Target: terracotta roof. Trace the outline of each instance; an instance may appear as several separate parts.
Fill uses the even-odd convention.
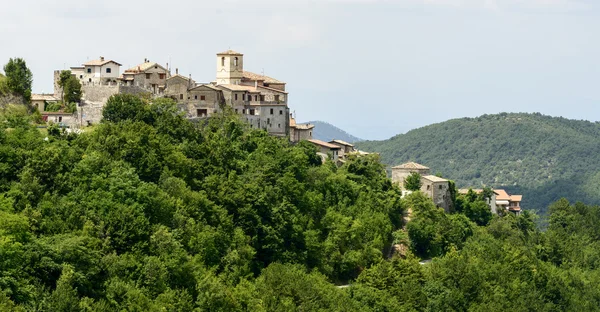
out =
[[[162,69],[166,70],[164,67],[159,64],[155,62],[146,62],[128,69],[123,73],[130,73],[128,74],[134,73],[138,73],[143,72],[155,66],[161,67]]]
[[[112,60],[101,59],[95,60],[89,61],[81,65],[88,66],[101,66],[111,62],[116,64],[120,66],[122,66],[121,64]]]
[[[234,91],[243,91],[254,92],[258,93],[261,91],[259,91],[253,86],[240,85],[228,84],[221,84],[217,86],[220,86],[229,90]]]
[[[497,195],[496,200],[499,201],[508,201],[510,200],[510,196],[505,190],[501,189],[497,189],[493,191],[495,191]]]
[[[391,168],[393,169],[430,169],[430,168],[414,162],[408,162],[394,167]]]
[[[230,49],[229,50],[222,52],[216,54],[218,55],[238,55],[242,56],[243,54]]]
[[[251,80],[264,81],[265,83],[276,84],[285,84],[285,82],[283,82],[268,76],[262,75],[247,71],[243,71],[243,78],[245,78]]]
[[[336,145],[325,142],[320,140],[314,139],[307,140],[316,145],[322,146],[325,147],[332,149],[339,149],[342,148]]]
[[[350,143],[346,142],[342,140],[339,140],[335,139],[331,141],[328,143],[332,143],[335,144],[335,143],[347,146],[354,147],[354,145]]]
[[[433,175],[429,175],[421,177],[425,179],[426,179],[432,182],[448,182],[448,180],[443,178],[438,177]]]
[[[51,94],[31,94],[31,100],[34,101],[59,101],[59,99],[53,96],[55,95]]]
[[[522,201],[522,195],[510,195],[510,201],[518,202]]]
[[[295,124],[294,126],[290,125],[290,127],[293,127],[300,130],[307,130],[311,129],[315,127],[313,124]]]
[[[191,90],[195,90],[193,89],[204,87],[209,88],[215,91],[223,91],[210,84],[197,84],[196,86],[190,89]]]

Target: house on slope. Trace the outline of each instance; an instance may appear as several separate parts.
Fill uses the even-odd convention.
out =
[[[307,141],[309,141],[319,149],[317,153],[322,159],[324,163],[330,156],[333,161],[337,163],[340,149],[342,148],[337,145],[336,145],[319,140],[315,139],[311,139]]]
[[[437,207],[441,207],[447,212],[449,212],[451,205],[451,199],[449,185],[449,181],[447,180],[430,174],[430,168],[414,162],[409,162],[393,167],[392,168],[392,182],[398,183],[404,195],[411,193],[404,188],[404,182],[407,177],[413,173],[418,173],[421,177],[421,191],[431,198]]]
[[[521,210],[520,202],[522,201],[522,195],[510,195],[503,189],[493,189],[492,197],[486,201],[493,214],[497,214],[499,210],[505,210],[516,214],[520,214]],[[469,190],[473,190],[476,194],[480,194],[484,191],[481,189],[459,189],[459,194],[468,194]]]

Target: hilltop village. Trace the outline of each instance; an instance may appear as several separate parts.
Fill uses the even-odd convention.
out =
[[[288,104],[289,94],[286,90],[286,83],[278,79],[244,70],[244,54],[232,50],[216,53],[216,74],[214,82],[201,83],[179,74],[178,67],[173,74],[168,64],[164,65],[146,59],[141,63],[120,73],[122,64],[116,61],[102,57],[70,68],[71,75],[77,79],[82,87],[82,97],[75,113],[46,110],[49,105],[59,102],[64,92],[59,83],[61,70],[54,70],[54,94],[33,94],[31,102],[41,114],[44,121],[56,123],[68,128],[78,128],[100,122],[102,118],[102,111],[108,99],[114,94],[132,94],[148,96],[153,98],[164,97],[173,99],[182,113],[189,119],[198,120],[210,117],[228,106],[253,128],[266,130],[270,135],[289,138],[292,143],[306,140],[315,145],[323,162],[330,159],[339,164],[343,164],[350,155],[362,156],[370,153],[355,149],[353,144],[340,140],[334,139],[328,142],[313,139],[312,134],[315,126],[311,124],[298,124],[291,113]],[[421,191],[433,200],[436,206],[443,208],[447,212],[451,211],[452,201],[450,181],[431,174],[428,167],[413,162],[392,167],[392,181],[401,187],[404,196],[412,193],[404,187],[405,178],[414,173],[419,173],[421,181]],[[495,214],[500,209],[517,214],[521,212],[521,195],[509,195],[505,190],[496,189],[488,200],[489,209]],[[467,194],[470,189],[460,189],[459,194]],[[480,188],[473,191],[481,194]]]
[[[288,136],[295,142],[305,139],[311,140],[314,126],[309,124],[297,124],[290,112],[285,82],[263,75],[244,70],[244,54],[231,50],[216,54],[216,79],[209,83],[200,83],[193,80],[191,76],[187,77],[180,75],[177,67],[173,75],[168,64],[164,66],[146,59],[140,64],[121,72],[122,63],[102,57],[77,66],[70,67],[71,74],[78,79],[82,87],[82,98],[75,113],[53,112],[46,109],[49,104],[61,101],[63,90],[59,84],[61,70],[54,70],[54,94],[32,94],[32,104],[39,110],[44,120],[54,122],[72,128],[98,123],[102,116],[102,110],[108,99],[115,94],[141,94],[153,97],[167,97],[176,101],[179,108],[190,119],[206,118],[220,111],[223,105],[228,106],[243,117],[250,127],[264,129],[271,135],[282,137]]]

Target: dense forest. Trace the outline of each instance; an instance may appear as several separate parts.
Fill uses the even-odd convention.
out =
[[[313,138],[321,140],[327,142],[329,142],[335,139],[345,141],[350,143],[354,143],[362,140],[335,126],[329,123],[322,121],[310,121],[307,123],[315,125],[313,132]]]
[[[472,192],[455,199],[455,213],[447,214],[419,191],[401,199],[399,189],[391,183],[377,155],[350,159],[340,168],[330,162],[322,163],[313,146],[305,142],[292,146],[285,138],[270,137],[264,131],[251,129],[227,108],[218,116],[195,124],[178,115],[175,103],[166,99],[147,100],[127,95],[112,96],[104,109],[104,122],[75,135],[53,126],[41,131],[32,125],[30,116],[22,106],[7,106],[0,116],[0,311],[467,311],[529,310],[544,311],[600,311],[600,208],[561,200],[551,206],[549,228],[543,233],[536,228],[534,214],[492,216],[482,203],[485,198]],[[406,252],[393,254],[390,245],[408,245]],[[404,224],[407,211],[412,211],[409,222]],[[434,257],[430,263],[422,264],[418,261]]]
[[[486,115],[476,118],[455,119],[413,130],[384,141],[368,141],[358,143],[358,147],[364,150],[380,153],[383,162],[389,166],[397,165],[407,161],[415,161],[430,167],[433,173],[440,173],[445,177],[455,180],[459,187],[478,187],[487,186],[505,189],[510,192],[524,195],[522,205],[527,209],[532,209],[544,214],[549,204],[564,197],[570,200],[596,204],[600,202],[600,133],[600,124],[590,122],[545,116],[540,114],[503,113],[495,115]]]

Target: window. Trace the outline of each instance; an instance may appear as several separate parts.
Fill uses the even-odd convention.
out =
[[[264,101],[263,102],[265,101],[265,96],[264,95],[260,95],[260,101]]]
[[[235,57],[234,60],[234,66],[237,67],[238,65],[238,57]]]
[[[248,110],[251,112],[248,114],[253,115],[255,114],[255,110],[253,109]]]
[[[225,64],[225,57],[222,57],[221,60],[221,66],[223,66],[224,68]]]
[[[194,95],[194,99],[197,100],[197,95]]]
[[[111,73],[111,68],[106,68],[106,73]]]
[[[165,79],[165,74],[164,73],[160,73],[159,75],[159,79]]]
[[[87,73],[91,73],[92,72],[91,68],[87,68]]]
[[[83,75],[79,75],[81,76],[78,78],[82,79],[83,77]]]
[[[267,118],[267,124],[270,124],[270,118]]]
[[[281,128],[281,124],[278,124],[278,128]]]
[[[238,98],[238,94],[234,94],[234,98],[237,102]]]
[[[235,113],[237,114],[238,113],[238,109],[235,109]]]
[[[62,116],[59,116],[58,118],[58,122],[62,122]]]
[[[183,98],[183,94],[180,94],[180,100],[184,99]]]
[[[272,116],[274,111],[272,107],[270,110],[270,113]]]
[[[430,190],[430,185],[427,185],[427,190]]]
[[[92,82],[92,79],[90,78],[89,77],[88,82]]]
[[[205,95],[201,95],[200,99],[203,101],[207,99],[206,98]]]
[[[279,95],[275,95],[275,102],[279,102]]]
[[[145,79],[150,79],[151,75],[150,73],[146,73],[145,77],[147,78]]]
[[[207,117],[207,109],[197,109],[197,117]]]
[[[283,113],[283,111],[281,110],[279,112],[281,116]]]
[[[258,97],[256,94],[254,100],[257,101],[258,101]]]
[[[442,189],[442,185],[439,185],[439,189],[441,190]]]

